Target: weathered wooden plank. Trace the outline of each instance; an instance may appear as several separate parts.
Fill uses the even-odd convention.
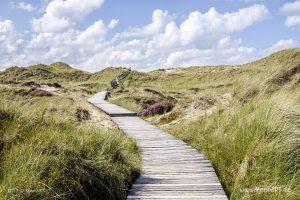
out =
[[[124,133],[135,140],[141,152],[143,164],[143,168],[140,176],[136,181],[129,192],[127,199],[173,199],[222,200],[227,199],[224,191],[209,160],[202,154],[189,146],[184,142],[155,126],[135,116],[136,113],[105,101],[106,93],[102,91],[89,99],[89,102],[106,112]]]
[[[221,189],[219,190],[201,190],[197,189],[199,190],[189,190],[185,191],[179,190],[164,190],[160,191],[142,190],[135,190],[129,191],[129,196],[132,195],[145,195],[149,196],[153,195],[170,196],[176,196],[184,194],[185,196],[202,195],[208,196],[213,195],[222,195],[223,191]]]
[[[228,198],[224,198],[223,195],[222,195],[216,196],[218,195],[210,196],[203,196],[205,195],[199,196],[195,196],[197,195],[191,196],[186,196],[180,195],[179,197],[177,196],[157,196],[151,195],[153,196],[146,196],[139,195],[135,196],[128,196],[127,199],[141,200],[144,199],[162,200],[174,200],[178,199],[183,200],[223,200]]]
[[[201,178],[188,177],[190,178],[188,179],[179,179],[175,177],[173,178],[164,179],[166,178],[159,179],[157,178],[152,178],[148,177],[150,178],[141,178],[134,183],[137,184],[158,184],[156,185],[165,184],[190,184],[191,182],[194,184],[207,184],[208,181],[210,185],[211,184],[219,184],[219,182],[217,178],[213,177],[207,179]]]

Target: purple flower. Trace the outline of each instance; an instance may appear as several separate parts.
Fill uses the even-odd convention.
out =
[[[156,103],[152,105],[151,105],[145,109],[143,109],[137,114],[140,116],[147,116],[151,115],[162,114],[166,112],[168,112],[172,110],[173,106],[171,103],[164,101]]]

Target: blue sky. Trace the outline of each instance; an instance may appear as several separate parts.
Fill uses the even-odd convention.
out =
[[[197,0],[69,0],[25,0],[19,1],[0,1],[0,70],[13,65],[24,66],[39,63],[49,64],[58,61],[63,61],[83,70],[96,71],[108,66],[129,66],[139,70],[149,70],[166,67],[204,65],[237,64],[245,63],[268,55],[278,50],[295,47],[299,47],[300,37],[300,0],[213,0],[209,1]]]

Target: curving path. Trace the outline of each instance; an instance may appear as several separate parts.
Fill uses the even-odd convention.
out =
[[[136,116],[136,113],[132,112],[114,104],[105,101],[106,97],[106,92],[100,92],[89,99],[89,102],[107,113],[123,132],[135,140],[141,152],[143,163],[143,167],[141,175],[136,181],[130,190],[127,199],[186,199],[209,200],[226,200],[227,198],[221,185],[210,162],[205,156],[182,141],[163,131],[156,126],[152,125]]]

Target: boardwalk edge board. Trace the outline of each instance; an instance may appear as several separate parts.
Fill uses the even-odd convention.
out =
[[[203,154],[192,148],[182,141],[177,139],[173,136],[166,132],[138,117],[136,113],[106,101],[107,97],[107,92],[103,91],[96,94],[87,101],[103,111],[110,116],[113,122],[117,124],[120,129],[127,135],[135,140],[141,152],[143,164],[143,167],[140,176],[133,185],[128,194],[127,199],[185,199],[226,200],[228,199],[209,160]]]

